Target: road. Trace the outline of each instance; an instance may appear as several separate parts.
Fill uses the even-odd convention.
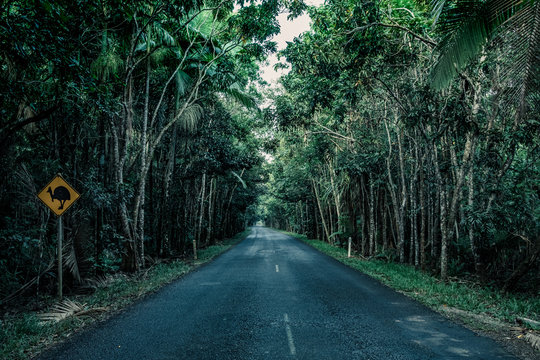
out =
[[[403,359],[419,360],[436,359],[515,359],[492,340],[478,336],[466,329],[447,320],[423,306],[296,240],[266,228],[254,227],[250,236],[214,261],[137,303],[107,321],[75,335],[67,341],[43,354],[39,359],[153,359],[379,359],[384,360]]]

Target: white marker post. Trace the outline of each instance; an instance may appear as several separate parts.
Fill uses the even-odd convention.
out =
[[[348,258],[352,257],[351,256],[351,253],[352,239],[350,236],[348,239]]]

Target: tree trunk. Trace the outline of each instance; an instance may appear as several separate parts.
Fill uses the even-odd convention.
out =
[[[481,271],[482,267],[480,263],[480,259],[478,253],[475,236],[474,224],[469,223],[468,233],[470,245],[474,263],[475,271],[478,276],[481,276]],[[468,207],[470,212],[474,212],[474,167],[470,166],[468,173],[468,177],[467,181],[468,187]]]
[[[314,179],[312,179],[312,184],[314,191],[316,200],[320,215],[322,224],[323,226],[324,233],[326,236],[326,241],[330,243],[330,235],[324,216],[323,210],[321,206],[320,198],[318,189]]]
[[[160,255],[165,257],[170,254],[170,238],[169,240],[170,224],[169,200],[170,186],[174,170],[176,149],[176,136],[177,126],[174,124],[170,141],[164,183],[164,189],[163,206],[164,212],[162,215],[162,230],[161,232],[163,237]]]
[[[440,262],[440,275],[442,280],[445,281],[447,280],[447,267],[448,263],[447,250],[448,245],[447,222],[447,210],[446,203],[447,205],[446,194],[446,185],[445,185],[440,171],[436,146],[434,143],[434,165],[437,182],[437,193],[439,194],[440,218],[441,245]]]
[[[423,156],[420,166],[420,171],[419,192],[421,224],[420,225],[420,266],[423,271],[425,269],[426,253],[425,255],[426,233],[426,205],[424,191],[424,172],[423,168],[424,158]]]
[[[375,223],[374,212],[375,204],[374,187],[375,187],[373,178],[370,176],[369,185],[369,255],[374,256],[376,251],[375,246]]]
[[[387,215],[388,213],[387,206],[385,205],[382,210],[383,214],[382,227],[383,247],[383,252],[386,252],[388,249],[388,244],[387,225]]]
[[[198,224],[196,236],[196,239],[193,245],[194,249],[195,254],[196,252],[196,248],[200,246],[200,243],[202,231],[202,226],[204,215],[204,202],[205,198],[206,182],[206,172],[204,172],[202,176],[201,194],[200,199],[199,219]]]
[[[342,218],[341,213],[341,203],[339,191],[334,181],[334,177],[336,176],[334,169],[332,165],[332,160],[329,160],[328,165],[329,171],[329,175],[331,183],[332,190],[335,204],[337,220],[337,229],[338,235],[336,235],[335,240],[339,243],[341,242],[340,235],[342,234],[341,223]]]
[[[399,230],[399,242],[398,246],[399,250],[400,262],[403,263],[405,262],[405,221],[404,216],[407,203],[407,196],[406,191],[407,191],[405,179],[404,157],[402,143],[403,133],[399,131],[397,139],[398,141],[399,159],[401,179],[401,201],[399,215],[400,218],[398,226]]]
[[[389,154],[386,160],[388,177],[389,181],[388,187],[393,205],[397,230],[397,236],[399,257],[401,264],[405,262],[404,216],[404,212],[406,204],[406,188],[404,180],[404,162],[401,143],[401,133],[398,133],[398,138],[399,160],[402,180],[401,199],[398,200],[397,194],[391,171],[390,161],[392,153],[392,143],[389,129],[386,119],[384,122],[387,134],[389,146]]]
[[[214,217],[213,215],[215,203],[216,189],[217,185],[216,178],[212,177],[210,184],[209,196],[208,213],[208,225],[207,234],[205,242],[205,246],[209,245],[212,241],[214,221]]]

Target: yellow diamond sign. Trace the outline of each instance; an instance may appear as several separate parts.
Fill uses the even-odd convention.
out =
[[[37,195],[40,200],[54,212],[57,216],[61,216],[81,195],[74,189],[59,175],[58,175],[52,179],[50,183],[41,190]]]

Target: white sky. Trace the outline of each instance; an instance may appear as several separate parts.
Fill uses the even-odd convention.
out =
[[[283,13],[278,16],[281,32],[271,39],[277,43],[278,52],[286,48],[287,42],[291,42],[296,37],[302,33],[309,30],[311,21],[310,17],[306,13],[296,18],[291,21],[287,20],[288,13]],[[287,73],[289,71],[281,69],[276,72],[274,69],[274,65],[278,63],[277,54],[273,54],[268,59],[268,64],[261,64],[261,75],[263,79],[271,84],[271,86],[276,86],[278,78],[282,75]],[[324,0],[305,0],[306,5],[317,6],[324,4]]]

